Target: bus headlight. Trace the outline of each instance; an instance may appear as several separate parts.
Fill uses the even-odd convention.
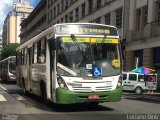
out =
[[[65,89],[69,89],[68,88],[65,82],[62,77],[58,76],[57,78],[58,84],[61,88]]]
[[[121,87],[122,85],[122,75],[120,75],[118,80],[117,87]]]

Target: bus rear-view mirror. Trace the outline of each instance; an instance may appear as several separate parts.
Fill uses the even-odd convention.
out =
[[[113,59],[112,62],[112,67],[116,69],[120,68],[120,60],[118,59]]]

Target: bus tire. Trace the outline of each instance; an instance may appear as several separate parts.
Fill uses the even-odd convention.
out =
[[[48,104],[47,95],[46,90],[46,86],[44,82],[45,81],[41,81],[40,83],[41,97],[44,103],[47,104]]]
[[[135,92],[137,95],[141,95],[143,91],[141,87],[136,87]]]

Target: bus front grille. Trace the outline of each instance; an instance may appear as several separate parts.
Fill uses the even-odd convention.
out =
[[[98,92],[111,91],[113,89],[113,85],[112,81],[104,81],[98,82],[100,81],[96,82],[87,82],[75,81],[71,83],[67,83],[68,87],[71,91],[80,92]]]
[[[103,87],[72,87],[72,90],[76,92],[100,92],[107,91],[111,91],[112,87],[110,85],[109,87],[107,86]]]

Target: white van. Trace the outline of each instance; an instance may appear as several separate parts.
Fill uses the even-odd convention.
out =
[[[131,72],[123,72],[123,90],[128,91],[133,91],[137,94],[141,94],[142,92],[147,90],[148,89],[145,84],[144,78],[144,74]]]

